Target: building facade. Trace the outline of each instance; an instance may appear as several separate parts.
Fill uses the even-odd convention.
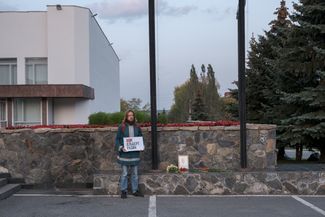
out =
[[[65,124],[83,124],[88,122],[88,116],[92,113],[100,111],[109,112],[120,111],[120,105],[119,58],[92,13],[88,8],[73,6],[49,5],[46,11],[36,11],[26,12],[10,11],[0,12],[0,26],[2,30],[0,36],[0,122],[1,126]]]

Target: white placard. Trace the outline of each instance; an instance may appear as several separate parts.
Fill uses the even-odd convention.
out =
[[[181,168],[187,169],[188,171],[189,167],[189,162],[188,155],[179,155],[178,158],[178,166],[179,170]]]
[[[124,147],[128,152],[133,151],[142,151],[144,150],[144,146],[143,137],[127,137],[123,138],[124,143]]]

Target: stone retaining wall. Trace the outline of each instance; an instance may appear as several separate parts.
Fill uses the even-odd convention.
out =
[[[206,195],[243,194],[284,194],[321,195],[325,194],[325,172],[321,171],[305,172],[291,172],[230,172],[214,173],[184,174],[170,174],[166,173],[156,174],[148,174],[140,175],[139,182],[139,187],[142,192],[146,194],[158,194],[165,195],[174,194],[189,195],[202,194]],[[106,194],[113,195],[120,194],[118,182],[119,182],[119,175],[94,174],[94,190],[99,194]]]
[[[121,170],[116,161],[116,154],[114,150],[114,143],[117,127],[108,128],[72,129],[38,129],[0,130],[0,166],[7,168],[13,177],[24,178],[28,184],[43,183],[49,184],[64,183],[93,183],[93,174],[99,171],[112,171]],[[158,137],[160,169],[165,170],[166,166],[172,163],[177,164],[178,154],[188,154],[191,168],[204,166],[222,171],[235,170],[240,170],[239,126],[223,127],[167,127],[159,128]],[[276,164],[275,139],[275,125],[247,125],[247,141],[248,169],[253,170],[274,169]],[[146,148],[141,157],[140,170],[146,171],[151,169],[151,157],[150,128],[143,128],[144,139]]]

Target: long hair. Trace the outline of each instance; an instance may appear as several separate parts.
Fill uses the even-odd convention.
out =
[[[135,112],[132,110],[130,109],[126,111],[124,117],[123,121],[121,122],[124,124],[128,123],[131,124],[136,125],[136,121]],[[129,123],[128,119],[127,121],[128,113],[129,113],[132,112],[134,116],[134,119],[132,123]]]

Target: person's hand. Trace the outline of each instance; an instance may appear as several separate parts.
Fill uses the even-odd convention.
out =
[[[127,151],[123,146],[122,150],[123,152],[127,152]]]

